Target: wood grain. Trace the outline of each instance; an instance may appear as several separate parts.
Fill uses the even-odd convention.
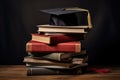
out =
[[[110,71],[111,72],[102,74],[98,73],[88,72],[84,74],[78,75],[47,75],[31,76],[27,76],[26,73],[26,69],[25,65],[0,65],[0,80],[120,80],[120,66],[110,66],[110,67],[108,66],[106,67],[110,69]]]

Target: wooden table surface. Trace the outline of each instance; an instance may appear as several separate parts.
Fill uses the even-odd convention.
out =
[[[101,73],[97,73],[93,72],[95,73],[88,72],[84,74],[78,75],[47,75],[31,76],[27,76],[26,73],[26,69],[25,65],[0,65],[0,80],[120,80],[120,66],[110,66],[104,67],[110,69],[110,71],[111,72],[102,74]]]

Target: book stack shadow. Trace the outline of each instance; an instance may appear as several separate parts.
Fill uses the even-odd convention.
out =
[[[83,42],[85,38],[87,33],[88,33],[86,29],[90,28],[87,26],[65,26],[57,25],[45,24],[43,25],[37,25],[38,31],[35,33],[31,33],[31,40],[26,43],[26,51],[28,55],[24,57],[24,58],[23,62],[26,64],[26,68],[27,74],[28,76],[37,75],[77,75],[85,73],[86,70],[88,65],[88,55],[85,48],[81,45],[83,45],[82,42]]]

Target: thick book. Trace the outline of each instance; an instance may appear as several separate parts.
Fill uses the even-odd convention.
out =
[[[28,52],[28,56],[30,56],[34,58],[39,58],[37,59],[41,58],[39,59],[43,58],[41,59],[47,59],[51,60],[60,61],[67,62],[65,61],[69,62],[73,59],[71,58],[83,58],[87,56],[86,50],[81,50],[81,52],[76,54],[77,53],[46,53],[32,52]]]
[[[33,40],[29,41],[26,43],[26,51],[29,52],[35,52],[48,53],[59,52],[72,53],[77,53],[81,52],[81,42],[79,41],[73,41],[69,42],[59,43],[55,45],[50,45],[35,41],[31,41]]]
[[[85,73],[83,71],[85,70],[83,69],[89,65],[86,63],[82,65],[78,65],[77,67],[73,68],[61,68],[60,66],[60,68],[56,66],[54,68],[44,67],[28,66],[26,67],[27,71],[27,75],[29,76],[33,76],[44,75],[75,75]]]
[[[55,69],[51,68],[53,69],[47,68],[40,68],[32,67],[28,67],[27,70],[27,76],[33,76],[46,75],[72,75],[81,74],[82,72],[80,68],[79,71],[75,71],[66,69]]]
[[[37,25],[38,29],[38,33],[45,32],[50,32],[54,33],[52,32],[59,33],[87,33],[87,28],[83,28],[72,26],[74,27],[70,26],[72,27],[68,27],[64,26],[65,27],[61,26],[63,27],[49,25]]]
[[[55,44],[63,42],[74,41],[78,41],[79,39],[79,37],[74,35],[74,36],[63,34],[61,34],[49,35],[43,34],[34,33],[30,35],[32,35],[32,40],[35,41],[42,42],[48,44]]]

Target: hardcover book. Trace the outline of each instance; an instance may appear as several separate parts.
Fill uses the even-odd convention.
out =
[[[52,32],[52,33],[54,32],[57,33],[55,32],[60,33],[87,33],[86,29],[87,30],[86,28],[72,27],[62,27],[52,26],[46,25],[42,26],[44,25],[40,25],[36,27],[38,27],[38,33],[45,32]]]
[[[71,58],[83,58],[87,56],[86,50],[82,50],[81,52],[76,54],[77,53],[46,53],[32,52],[28,52],[28,56],[30,56],[34,58],[41,59],[41,58],[44,59],[53,60],[58,61],[69,62],[73,59]]]
[[[33,76],[46,75],[76,75],[84,73],[82,72],[82,68],[76,69],[77,70],[71,69],[61,69],[47,68],[33,67],[27,67],[27,76]]]
[[[55,44],[63,42],[74,41],[78,41],[79,40],[78,36],[75,36],[74,34],[74,36],[63,34],[49,35],[43,34],[39,34],[35,33],[30,35],[32,35],[32,40],[35,41],[42,42],[48,44]]]
[[[26,66],[27,72],[27,74],[28,76],[37,75],[35,76],[40,75],[75,75],[84,73],[87,69],[88,63],[85,63],[81,65],[77,65],[76,67],[70,68],[55,66],[51,67],[49,66]]]
[[[34,41],[30,40],[32,41],[28,41],[26,44],[26,51],[29,52],[39,52],[43,53],[41,52],[46,53],[60,52],[69,53],[77,53],[81,52],[81,42],[79,41],[73,41],[69,42],[59,43],[57,44],[52,46],[50,45],[45,44],[40,42]]]
[[[89,28],[88,25],[78,26],[66,26],[54,25],[45,24],[43,25],[37,25],[38,28],[41,27],[55,28],[64,28],[62,29],[67,28],[68,28],[75,29],[73,28],[77,29],[75,28],[80,29],[85,29]]]

